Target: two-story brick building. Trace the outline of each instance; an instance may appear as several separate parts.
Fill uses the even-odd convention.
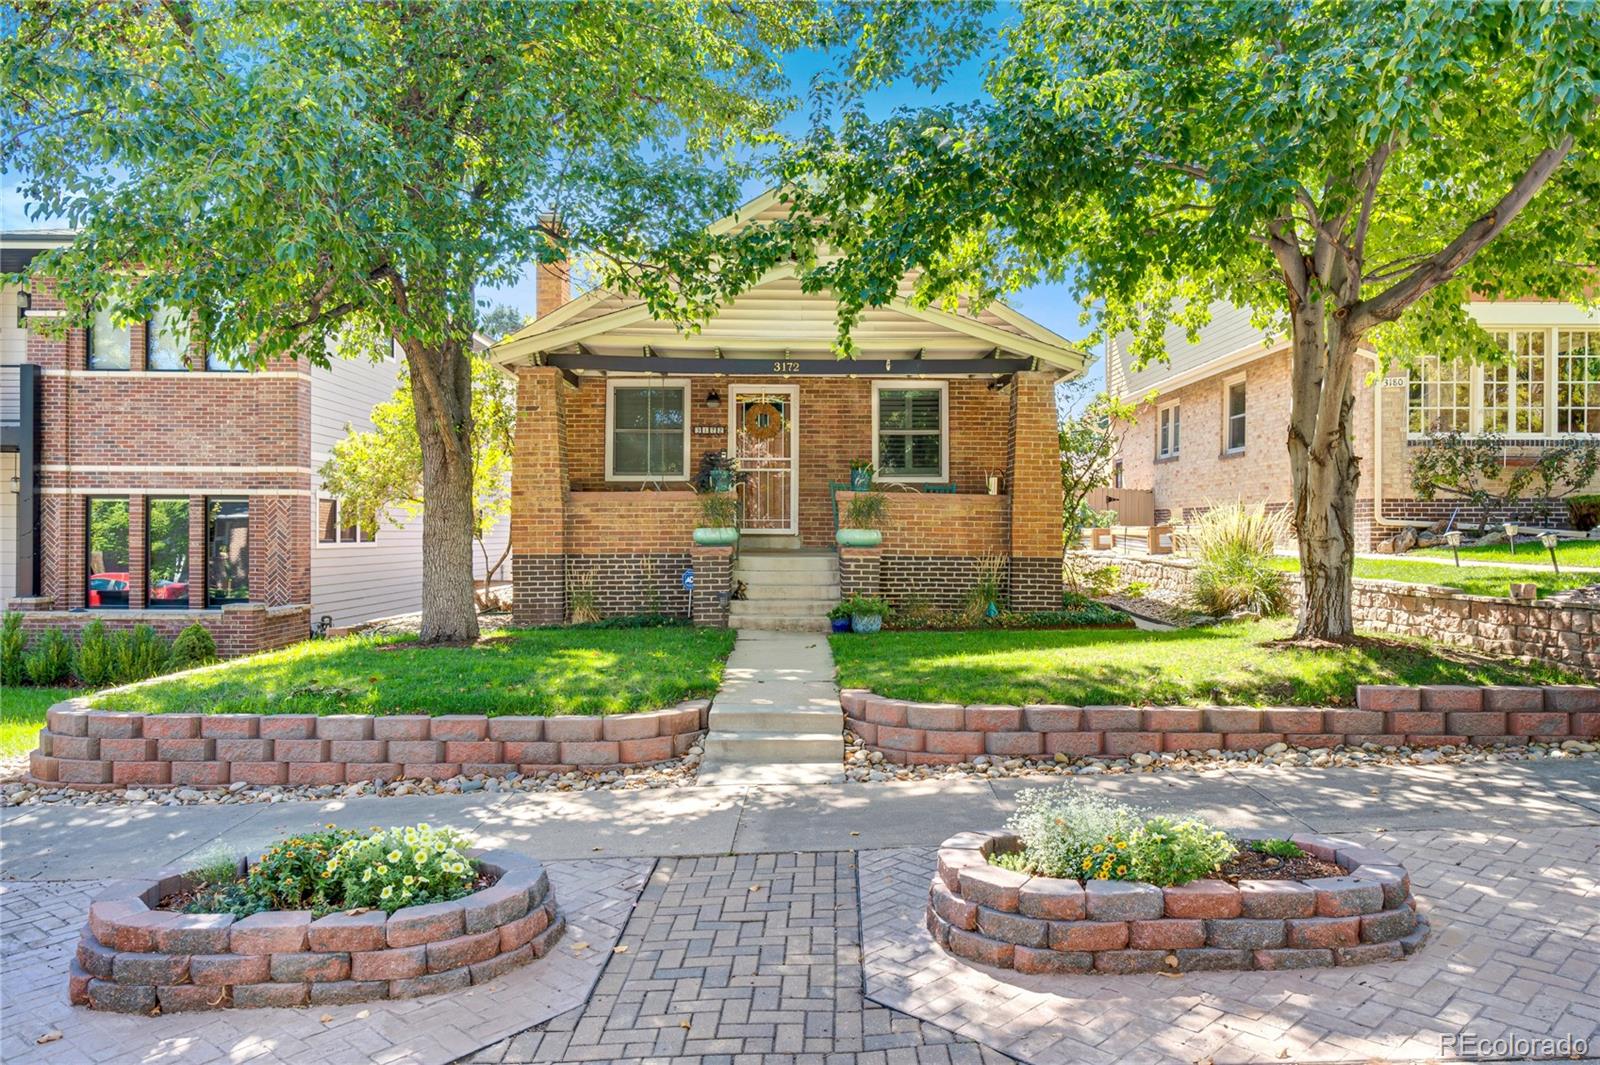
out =
[[[394,356],[314,367],[303,359],[280,359],[259,370],[243,372],[205,350],[170,313],[150,322],[122,324],[103,314],[83,323],[51,322],[64,312],[47,279],[24,288],[0,287],[0,424],[0,602],[25,613],[28,626],[77,629],[96,616],[115,628],[145,622],[168,635],[197,620],[213,630],[223,654],[241,654],[304,639],[320,621],[341,627],[420,608],[420,520],[369,535],[339,518],[336,500],[322,496],[316,471],[348,428],[368,429],[371,409],[394,393],[402,363]],[[20,272],[44,249],[72,240],[70,232],[0,234],[3,272]]]
[[[1509,350],[1508,363],[1497,366],[1459,366],[1432,361],[1376,378],[1377,354],[1364,349],[1355,368],[1354,449],[1363,466],[1356,507],[1357,547],[1364,551],[1402,528],[1449,519],[1462,505],[1454,498],[1419,499],[1411,485],[1411,459],[1432,432],[1493,433],[1505,440],[1507,464],[1524,462],[1550,444],[1600,438],[1600,316],[1573,304],[1527,301],[1471,303],[1469,312]],[[1210,322],[1192,343],[1180,327],[1167,331],[1167,362],[1135,368],[1122,337],[1106,344],[1106,388],[1114,395],[1141,403],[1138,419],[1125,438],[1116,461],[1116,488],[1152,492],[1155,522],[1183,522],[1221,501],[1259,502],[1275,508],[1289,506],[1291,478],[1286,439],[1291,394],[1289,341],[1252,326],[1248,310],[1217,302]],[[1525,499],[1497,520],[1529,520],[1535,500]],[[1557,503],[1551,508],[1555,522],[1564,521],[1565,510]]]

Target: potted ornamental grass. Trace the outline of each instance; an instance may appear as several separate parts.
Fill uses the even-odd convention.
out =
[[[885,497],[880,491],[864,491],[853,496],[844,507],[842,526],[836,533],[836,543],[843,547],[875,547],[882,543],[882,534],[879,528],[885,512]]]
[[[844,598],[836,609],[843,616],[848,616],[851,630],[856,633],[869,634],[880,631],[884,620],[890,611],[888,604],[882,600],[857,594]]]
[[[693,543],[702,546],[732,546],[740,539],[737,524],[738,508],[735,494],[730,491],[711,490],[698,493],[702,524],[693,531]]]

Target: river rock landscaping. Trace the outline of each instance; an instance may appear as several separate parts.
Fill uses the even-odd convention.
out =
[[[1116,974],[1317,968],[1399,960],[1415,952],[1428,939],[1428,922],[1418,914],[1406,869],[1384,852],[1345,840],[1301,832],[1281,839],[1262,835],[1232,837],[1196,819],[1144,818],[1128,807],[1060,789],[1023,792],[1006,832],[963,832],[941,844],[927,902],[926,927],[939,946],[967,961],[1028,974]]]
[[[566,929],[540,862],[505,851],[469,851],[462,838],[424,825],[365,833],[334,829],[285,839],[253,861],[223,857],[198,868],[162,870],[146,878],[119,881],[101,892],[92,904],[69,976],[69,996],[73,1004],[114,1012],[150,1014],[239,1007],[300,1006],[415,997],[480,985],[546,954]]]

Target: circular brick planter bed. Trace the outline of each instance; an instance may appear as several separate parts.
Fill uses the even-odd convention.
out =
[[[943,842],[927,905],[927,928],[940,946],[959,957],[982,964],[1032,974],[1100,972],[1119,974],[1221,970],[1284,970],[1398,960],[1413,953],[1426,939],[1429,925],[1416,912],[1407,871],[1386,853],[1329,837],[1299,834],[1290,838],[1308,854],[1339,866],[1346,875],[1306,880],[1201,880],[1166,889],[1141,882],[1035,877],[988,864],[988,855],[1019,850],[1017,837],[1003,832],[966,832]]]
[[[500,850],[470,854],[494,884],[455,901],[403,908],[387,916],[381,909],[353,914],[335,912],[315,920],[309,911],[264,912],[240,919],[227,914],[190,914],[155,909],[162,899],[192,886],[184,872],[164,871],[151,878],[117,882],[93,901],[69,979],[70,1002],[99,1010],[144,1014],[228,1008],[289,1007],[417,997],[482,984],[548,953],[565,929],[545,872],[537,861]]]

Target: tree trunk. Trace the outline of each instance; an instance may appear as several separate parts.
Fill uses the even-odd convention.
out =
[[[449,340],[437,345],[406,345],[422,461],[424,510],[422,544],[423,550],[421,643],[476,641],[479,634],[473,572],[474,515],[471,452],[472,421],[470,364],[459,341]]]
[[[1340,639],[1354,634],[1351,600],[1355,543],[1355,504],[1360,464],[1353,451],[1351,418],[1354,402],[1351,367],[1355,344],[1337,319],[1325,320],[1325,304],[1309,301],[1294,312],[1294,371],[1289,439],[1293,490],[1294,526],[1297,534],[1303,593],[1296,639]]]

